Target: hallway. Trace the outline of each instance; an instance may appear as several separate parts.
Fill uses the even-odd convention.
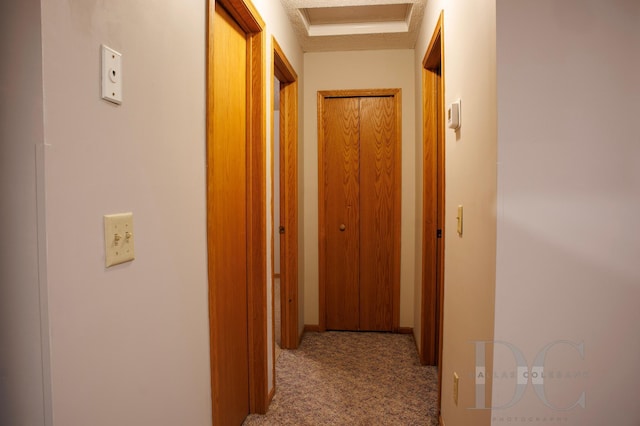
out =
[[[299,351],[284,351],[276,364],[276,306],[272,277],[282,271],[282,346],[288,339],[297,343],[304,330],[322,330],[318,91],[401,90],[399,332],[412,333],[420,349],[436,315],[442,315],[440,416],[443,426],[511,426],[522,419],[557,418],[566,426],[640,425],[636,378],[640,377],[640,0],[42,0],[0,1],[0,26],[5,54],[0,62],[0,224],[6,233],[0,258],[0,426],[210,426],[230,408],[216,406],[220,392],[212,385],[212,371],[231,371],[217,355],[251,355],[249,413],[273,409],[263,417],[250,417],[247,424],[413,423],[395,415],[420,410],[423,425],[431,383],[419,386],[412,335],[373,335],[385,342],[379,352],[374,344],[353,336],[354,353],[337,350],[334,343],[316,349],[316,338],[343,334],[307,335]],[[209,55],[214,40],[210,16],[218,2],[227,8],[243,6],[244,32],[251,30],[251,134],[233,147],[255,147],[250,194],[211,204],[215,186],[207,185],[212,167],[207,150],[214,134],[227,128],[225,119],[210,127],[212,104],[206,99],[219,61]],[[233,321],[212,320],[210,283],[239,283],[213,279],[214,267],[237,261],[230,250],[208,245],[208,237],[232,230],[226,220],[213,221],[207,206],[228,206],[247,197],[257,209],[249,211],[251,226],[227,232],[230,242],[251,248],[251,339],[259,351],[214,343]],[[282,258],[298,266],[289,289],[285,269],[276,271],[273,240],[281,234],[274,220],[274,71],[285,57],[297,79],[284,99],[291,108],[283,116],[299,126],[284,135],[295,143],[297,225],[285,224],[284,234],[297,244],[291,255]],[[331,24],[322,28],[328,6],[340,5],[357,17],[363,16],[354,8],[404,3],[404,11],[382,33],[370,35],[364,23]],[[135,235],[134,261],[106,267],[106,254],[122,236],[107,230],[105,216],[132,213]],[[428,240],[442,240],[442,310],[425,309],[434,293],[424,285]],[[436,221],[424,219],[435,211],[425,199],[438,190],[438,182],[424,177],[439,160],[444,166],[444,210]],[[411,355],[393,363],[376,353],[411,346]],[[121,104],[102,97],[103,83],[120,83]],[[103,45],[122,55],[118,73],[101,54]],[[399,401],[387,392],[397,384],[417,386]],[[213,180],[217,187],[230,190],[231,174]],[[226,308],[238,300],[224,293],[215,300]],[[534,372],[555,373],[542,383],[532,382]],[[436,128],[444,143],[434,155]],[[210,253],[230,255],[215,264]],[[327,35],[323,30],[340,29],[341,35]],[[433,82],[442,81],[442,90],[432,90]],[[232,384],[245,382],[230,373]]]
[[[394,425],[437,425],[437,371],[435,367],[421,366],[412,336],[399,334],[352,332],[329,332],[321,333],[309,332],[304,335],[299,350],[283,350],[276,364],[277,391],[266,415],[250,415],[243,425],[371,425],[375,424]]]

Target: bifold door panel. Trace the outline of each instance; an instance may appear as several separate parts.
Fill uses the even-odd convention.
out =
[[[392,331],[394,327],[396,272],[395,267],[399,222],[397,203],[399,204],[397,162],[399,156],[396,101],[393,96],[368,96],[364,97],[326,97],[322,109],[322,181],[324,198],[322,224],[324,231],[324,283],[326,328],[334,330],[361,330]]]

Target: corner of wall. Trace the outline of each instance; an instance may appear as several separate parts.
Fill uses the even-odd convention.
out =
[[[0,65],[0,85],[4,102],[0,110],[0,195],[2,199],[0,218],[4,239],[9,242],[3,249],[0,261],[0,310],[2,318],[0,322],[0,411],[3,424],[52,425],[51,400],[51,379],[49,355],[49,330],[47,304],[46,254],[46,237],[44,215],[44,139],[42,46],[41,23],[42,12],[40,1],[26,0],[19,2],[1,2],[0,7],[0,44],[4,55]]]
[[[441,409],[443,418],[449,426],[486,425],[491,423],[490,410],[476,410],[474,396],[476,385],[474,380],[476,363],[474,341],[493,340],[494,326],[496,250],[496,197],[497,129],[495,19],[495,0],[467,0],[458,2],[432,1],[428,2],[423,24],[416,47],[415,71],[422,74],[422,59],[441,11],[443,11],[445,101],[445,106],[455,99],[462,99],[462,128],[457,132],[446,128],[445,176],[445,225],[444,320]],[[457,205],[464,205],[464,233],[461,237],[456,234]],[[459,402],[456,406],[452,400],[454,371],[459,377]],[[491,379],[484,389],[487,405],[491,398]],[[422,111],[421,99],[416,99],[416,112],[419,118]],[[492,357],[486,356],[486,370],[491,371]],[[417,126],[417,134],[422,135],[421,128]],[[416,278],[416,291],[420,287]],[[416,81],[422,81],[416,74]]]

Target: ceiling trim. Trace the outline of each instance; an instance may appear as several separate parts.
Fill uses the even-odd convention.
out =
[[[426,0],[281,0],[301,46],[305,52],[314,51],[376,50],[381,49],[410,49],[414,47],[423,16]],[[403,5],[409,5],[405,20],[392,19],[373,22],[346,22],[349,16],[345,13],[343,17],[339,16],[341,7],[349,7],[353,18],[353,8],[358,6],[365,7],[391,5]],[[305,11],[313,8],[334,9],[332,13],[338,18],[336,23],[310,24]]]
[[[345,35],[366,34],[389,33],[404,33],[408,32],[408,26],[406,22],[375,22],[373,23],[334,24],[312,25],[307,26],[307,32],[310,37],[325,36],[336,36]]]

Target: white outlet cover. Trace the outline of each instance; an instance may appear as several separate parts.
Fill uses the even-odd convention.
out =
[[[134,244],[133,221],[133,213],[130,212],[126,213],[104,215],[105,258],[105,266],[108,267],[133,260],[135,259]]]
[[[102,87],[102,98],[110,102],[117,104],[122,104],[122,54],[104,45],[101,45]]]

